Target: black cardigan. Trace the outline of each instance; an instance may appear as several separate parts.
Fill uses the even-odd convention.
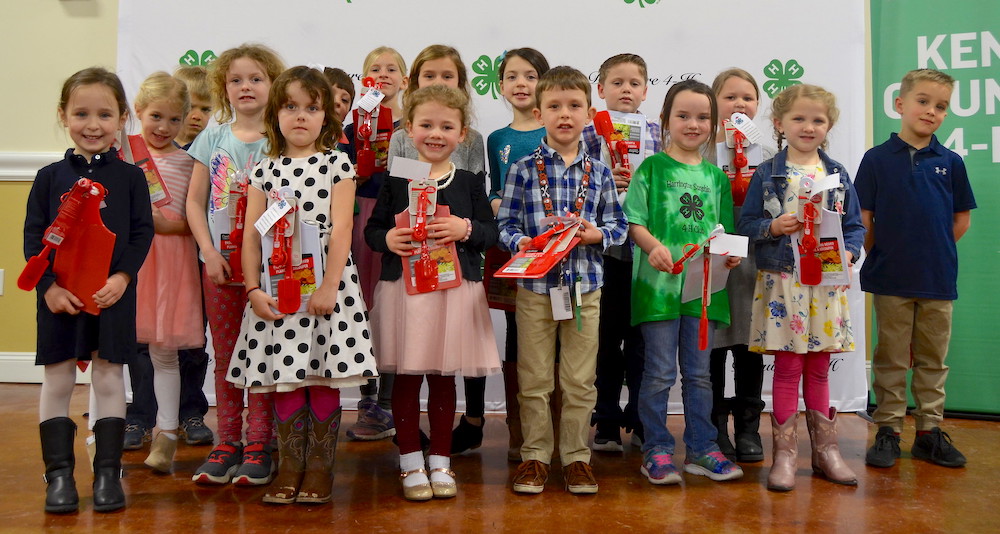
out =
[[[467,242],[455,242],[464,279],[472,281],[482,281],[481,264],[483,251],[497,244],[499,232],[486,195],[483,175],[458,169],[450,184],[438,193],[437,204],[449,206],[452,215],[472,220],[472,232]],[[389,250],[385,241],[387,232],[395,226],[395,215],[408,208],[408,180],[396,177],[388,177],[382,184],[374,210],[365,227],[365,240],[372,250],[383,253],[380,280],[392,281],[397,280],[403,275],[401,258]]]

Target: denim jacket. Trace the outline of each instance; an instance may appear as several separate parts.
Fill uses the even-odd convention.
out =
[[[745,201],[737,227],[739,233],[748,236],[754,248],[757,269],[792,273],[794,264],[791,235],[771,236],[769,230],[772,220],[783,213],[782,203],[787,185],[786,166],[787,148],[758,166],[750,182]],[[864,239],[865,229],[861,221],[859,199],[847,172],[843,165],[833,160],[820,149],[819,154],[827,174],[840,173],[841,187],[828,191],[826,209],[836,211],[836,204],[843,202],[842,226],[846,249],[852,253],[855,261],[859,258]]]

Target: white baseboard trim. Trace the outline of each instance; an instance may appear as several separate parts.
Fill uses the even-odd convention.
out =
[[[35,366],[35,352],[0,352],[0,382],[11,383],[28,383],[41,384],[44,373],[43,366]],[[90,384],[90,375],[89,371],[85,373],[77,373],[77,384]]]
[[[0,182],[32,182],[39,169],[62,158],[64,154],[56,152],[0,152]]]

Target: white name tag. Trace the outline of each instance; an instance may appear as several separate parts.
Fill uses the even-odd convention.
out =
[[[762,135],[756,124],[745,114],[737,112],[732,115],[730,120],[737,129],[738,130],[745,135],[751,144],[757,144],[760,142]]]
[[[371,88],[363,95],[359,101],[358,106],[370,114],[381,102],[386,96],[377,89]]]
[[[266,235],[273,225],[291,209],[290,204],[283,198],[270,206],[253,225],[262,236]]]
[[[564,320],[570,320],[574,318],[571,294],[570,288],[564,286],[560,286],[549,289],[553,320],[559,321]]]

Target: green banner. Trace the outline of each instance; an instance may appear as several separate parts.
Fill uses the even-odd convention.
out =
[[[948,410],[1000,414],[1000,268],[997,263],[1000,258],[1000,188],[997,183],[1000,173],[1000,39],[1000,4],[995,0],[957,0],[945,3],[934,0],[871,0],[874,131],[874,144],[884,142],[892,131],[899,131],[899,119],[892,106],[902,77],[910,69],[931,68],[943,71],[956,80],[948,116],[936,134],[941,142],[964,158],[978,206],[971,214],[972,227],[959,244],[959,299],[954,306],[953,329],[947,364],[951,367],[946,387]]]

